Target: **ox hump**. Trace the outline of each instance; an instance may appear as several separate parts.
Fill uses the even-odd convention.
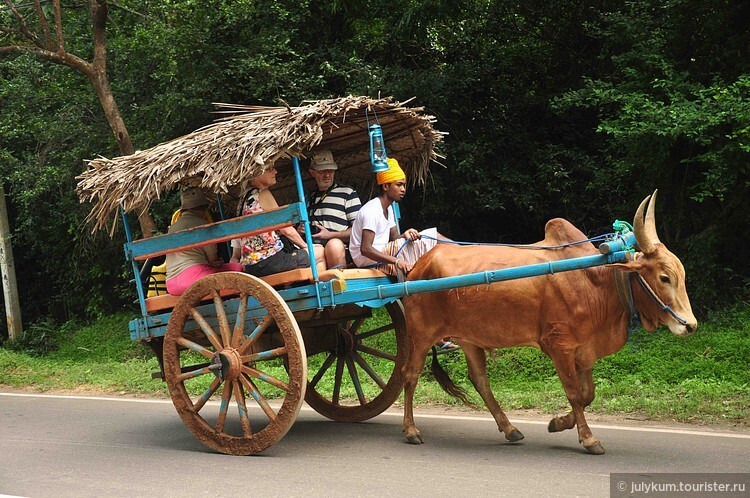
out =
[[[561,218],[556,218],[549,220],[545,226],[545,238],[543,242],[544,245],[556,245],[579,241],[587,239],[587,237],[577,228],[573,224],[566,220]]]

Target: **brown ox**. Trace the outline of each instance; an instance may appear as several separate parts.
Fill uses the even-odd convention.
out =
[[[414,391],[428,351],[440,338],[451,337],[458,340],[466,357],[470,379],[507,439],[513,443],[524,437],[509,421],[492,394],[486,372],[485,350],[519,346],[532,346],[540,349],[551,358],[572,408],[569,413],[552,419],[547,429],[552,432],[578,427],[579,440],[590,453],[604,454],[603,446],[593,435],[585,420],[584,409],[595,399],[592,367],[597,359],[613,354],[625,345],[630,314],[618,296],[615,280],[616,275],[637,272],[661,300],[683,319],[682,323],[656,303],[636,282],[632,286],[633,302],[646,330],[651,331],[664,323],[675,335],[689,335],[698,328],[685,288],[685,272],[680,260],[658,240],[654,220],[655,192],[651,203],[648,196],[641,204],[635,216],[634,229],[640,253],[627,263],[410,296],[404,299],[407,323],[407,359],[404,367],[405,391],[403,430],[408,443],[418,444],[424,441],[414,423],[412,407]],[[419,260],[408,280],[430,279],[584,256],[599,253],[590,242],[561,249],[533,250],[493,246],[457,246],[441,244]],[[535,245],[552,246],[585,239],[584,234],[564,219],[553,219],[545,226],[545,239]],[[644,207],[649,206],[644,220]]]

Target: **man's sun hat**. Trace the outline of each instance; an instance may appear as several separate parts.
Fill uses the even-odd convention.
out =
[[[202,190],[196,187],[191,187],[181,192],[181,209],[189,209],[208,206],[209,202]]]
[[[388,158],[387,161],[388,166],[388,170],[378,173],[377,174],[377,184],[380,185],[387,183],[392,183],[401,180],[405,180],[406,178],[404,171],[401,168],[397,160],[393,158]]]
[[[334,170],[338,169],[336,164],[334,160],[332,152],[328,149],[323,149],[313,153],[311,164],[311,168],[316,171],[329,170]]]

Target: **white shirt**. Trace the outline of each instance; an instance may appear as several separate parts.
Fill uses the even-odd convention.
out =
[[[374,232],[373,248],[379,251],[383,250],[390,240],[390,232],[391,228],[396,226],[395,218],[392,206],[389,206],[387,212],[387,218],[384,216],[382,204],[378,196],[368,202],[360,209],[352,226],[349,247],[352,258],[355,264],[359,267],[369,266],[378,263],[361,254],[362,234],[365,229]]]

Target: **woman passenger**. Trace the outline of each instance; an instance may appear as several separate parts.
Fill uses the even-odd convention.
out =
[[[206,275],[227,271],[242,271],[242,266],[238,264],[226,263],[218,256],[216,244],[211,244],[200,247],[166,254],[166,287],[169,294],[178,296],[185,292],[191,284]],[[207,224],[208,200],[202,191],[198,188],[193,187],[181,192],[181,210],[180,217],[169,227],[168,234]]]
[[[300,268],[304,268],[310,266],[307,248],[307,244],[296,230],[291,226],[247,237],[232,240],[233,252],[231,262],[240,264],[246,273],[259,277]],[[271,166],[265,170],[263,174],[251,180],[249,189],[243,196],[238,206],[238,215],[253,214],[277,208],[278,205],[269,188],[275,184],[277,171],[275,167]],[[316,262],[318,271],[326,270],[323,246],[315,245]],[[280,234],[285,236],[297,247],[286,249]]]

